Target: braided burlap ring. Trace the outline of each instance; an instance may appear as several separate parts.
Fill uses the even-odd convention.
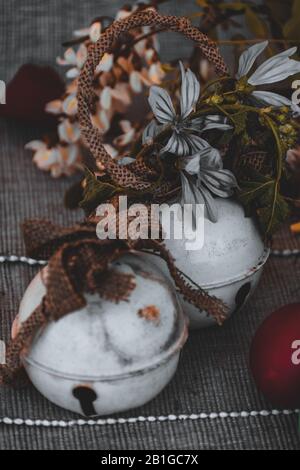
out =
[[[138,161],[126,167],[118,165],[111,157],[104,148],[100,131],[92,123],[90,114],[94,98],[93,83],[95,70],[105,53],[109,53],[114,43],[124,33],[135,28],[143,26],[156,26],[164,29],[181,33],[191,40],[195,41],[205,57],[215,66],[216,72],[222,75],[227,74],[227,68],[215,43],[193,26],[187,18],[171,16],[162,16],[153,8],[149,8],[121,20],[116,21],[109,27],[105,31],[97,42],[89,47],[87,59],[79,78],[77,98],[78,102],[78,116],[81,128],[82,137],[96,160],[104,165],[107,173],[115,183],[124,188],[131,188],[138,191],[156,192],[161,194],[168,193],[170,189],[169,185],[157,187],[152,181],[148,181],[149,170],[143,161]]]
[[[226,307],[220,300],[211,297],[198,286],[192,287],[181,272],[177,269],[171,256],[162,243],[156,240],[139,240],[135,241],[121,240],[101,240],[97,238],[95,224],[91,222],[68,228],[61,227],[45,220],[32,220],[24,223],[23,228],[24,237],[28,256],[34,257],[38,259],[48,259],[47,273],[44,280],[47,292],[41,303],[30,316],[21,326],[17,335],[8,345],[6,356],[6,364],[0,366],[0,384],[22,384],[25,376],[20,356],[25,353],[38,330],[46,326],[48,322],[58,320],[64,316],[80,309],[86,305],[84,293],[96,293],[103,298],[116,302],[127,300],[135,286],[134,277],[117,271],[112,267],[111,263],[127,253],[141,252],[148,250],[164,259],[177,288],[184,298],[201,310],[204,310],[215,318],[220,325],[224,321],[226,313]]]

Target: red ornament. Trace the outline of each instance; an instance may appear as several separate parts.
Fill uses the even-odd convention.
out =
[[[31,122],[40,123],[51,126],[55,126],[58,118],[45,112],[45,107],[48,102],[61,97],[64,92],[64,83],[53,68],[46,66],[40,66],[29,64],[24,64],[18,71],[7,87],[6,94],[6,104],[0,106],[0,115],[4,117],[20,119]]]
[[[271,403],[275,406],[294,409],[300,407],[300,304],[290,304],[276,311],[267,318],[259,328],[255,336],[251,347],[250,356],[250,366],[257,386]]]

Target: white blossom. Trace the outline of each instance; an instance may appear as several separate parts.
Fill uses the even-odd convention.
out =
[[[194,155],[182,157],[179,163],[182,170],[181,175],[182,191],[181,204],[193,204],[193,208],[197,204],[203,204],[205,207],[205,214],[207,218],[213,222],[216,222],[218,218],[217,206],[212,194],[223,198],[227,198],[232,196],[237,184],[236,178],[232,172],[223,168],[223,163],[219,151],[207,144],[202,150]]]
[[[293,47],[270,58],[260,65],[247,79],[247,83],[254,87],[276,83],[281,81],[300,72],[300,62],[290,58],[297,52],[297,47]],[[246,76],[250,73],[255,61],[259,56],[268,46],[268,40],[250,47],[240,56],[238,73],[235,78],[240,79]],[[292,101],[276,93],[260,90],[254,90],[251,94],[257,99],[270,105],[276,107],[286,106],[293,107]]]
[[[178,158],[181,181],[181,204],[192,204],[194,215],[197,204],[204,204],[206,216],[213,222],[217,222],[217,208],[213,195],[224,198],[233,195],[233,189],[238,185],[234,176],[229,170],[224,170],[222,161],[219,151],[211,146],[207,141],[202,138],[201,134],[207,130],[216,129],[225,131],[231,129],[223,117],[216,115],[188,118],[195,109],[200,95],[200,85],[196,77],[191,70],[185,71],[182,63],[180,63],[182,81],[180,101],[180,112],[178,116],[170,96],[165,89],[155,86],[151,87],[150,91],[149,102],[156,119],[150,122],[143,133],[143,144],[150,143],[165,126],[171,125],[172,133],[167,143],[161,152],[163,154],[167,152],[175,154]]]
[[[169,152],[178,155],[188,155],[193,151],[195,152],[203,148],[203,139],[199,136],[209,128],[205,125],[206,118],[189,118],[192,112],[194,111],[200,95],[200,85],[194,73],[190,70],[185,71],[183,64],[180,61],[181,75],[182,79],[180,105],[180,114],[177,115],[169,93],[163,88],[156,86],[152,86],[150,90],[149,102],[159,126],[171,125],[172,133],[170,138],[162,152]],[[212,116],[209,127],[211,129],[227,130],[231,127],[223,121],[219,116]],[[149,126],[144,131],[144,140],[150,137],[149,132]],[[152,136],[157,132],[153,123],[150,123]]]

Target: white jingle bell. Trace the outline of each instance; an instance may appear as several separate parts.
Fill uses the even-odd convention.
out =
[[[165,240],[165,245],[174,259],[176,267],[180,270],[191,280],[210,294],[223,301],[228,306],[228,317],[242,308],[256,288],[269,254],[269,250],[265,247],[254,219],[245,216],[243,207],[233,199],[216,198],[215,202],[218,209],[218,221],[214,223],[204,218],[204,243],[202,248],[194,250],[187,249],[188,244],[192,241],[184,237],[176,240],[171,231],[171,237]],[[216,321],[205,312],[201,311],[181,298],[184,312],[189,316],[191,329],[201,328],[216,325]],[[175,210],[174,215],[176,224],[180,225],[193,219],[183,219],[179,212]],[[158,259],[157,264],[168,274],[162,262]],[[191,232],[191,227],[185,227],[185,233]]]
[[[176,296],[169,282],[157,267],[146,261],[139,255],[130,254],[113,263],[114,267],[123,272],[133,274],[136,286],[131,293],[128,301],[122,301],[117,304],[103,299],[96,295],[86,295],[87,305],[83,309],[65,316],[58,321],[50,323],[36,335],[30,348],[22,360],[29,377],[38,390],[52,402],[64,408],[88,416],[109,414],[140,406],[155,397],[169,382],[176,370],[180,351],[186,340],[187,334],[186,322]],[[39,304],[46,292],[40,272],[33,280],[26,291],[20,306],[18,318],[18,325],[25,321]]]

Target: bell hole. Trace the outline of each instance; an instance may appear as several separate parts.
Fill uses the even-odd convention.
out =
[[[83,386],[77,386],[77,387],[73,389],[73,396],[79,401],[82,411],[85,416],[94,416],[97,414],[94,407],[94,403],[97,399],[98,398],[96,393],[91,387],[82,385]]]
[[[246,301],[251,291],[251,282],[247,282],[249,283],[245,283],[238,291],[235,298],[236,307],[236,311],[240,310],[242,308]]]

